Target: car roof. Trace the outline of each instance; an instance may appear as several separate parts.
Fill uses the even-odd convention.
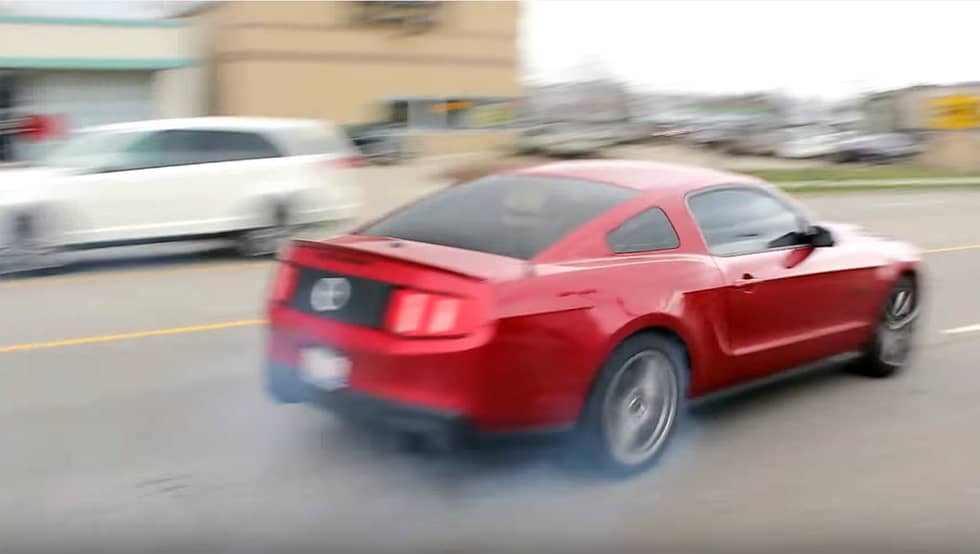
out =
[[[745,183],[764,184],[761,180],[750,176],[700,167],[660,162],[623,160],[584,160],[551,163],[509,171],[508,173],[515,174],[572,178],[601,182],[642,191],[661,191],[670,190],[683,194],[689,191],[712,185]]]
[[[83,131],[110,132],[141,131],[149,131],[179,129],[242,130],[271,132],[313,126],[329,129],[334,127],[333,123],[320,120],[293,118],[249,117],[219,116],[180,118],[149,120],[94,126],[83,129]]]

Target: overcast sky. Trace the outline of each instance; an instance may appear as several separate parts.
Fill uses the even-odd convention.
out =
[[[527,74],[551,80],[572,77],[583,60],[599,61],[619,77],[649,89],[708,92],[736,92],[780,89],[794,94],[839,97],[865,90],[889,88],[918,83],[980,80],[980,63],[976,62],[980,35],[980,0],[525,0],[522,28],[522,48]],[[123,3],[110,1],[14,1],[0,1],[0,8],[23,13],[102,17],[155,17],[167,14],[177,3],[137,0]]]
[[[881,89],[917,83],[980,80],[980,47],[980,1],[908,0],[772,0],[764,1],[720,0],[530,0],[525,3],[524,40],[526,66],[530,74],[556,79],[574,74],[574,66],[583,59],[599,58],[621,78],[652,88],[723,92],[781,88],[796,94],[836,97],[855,93],[860,89]]]

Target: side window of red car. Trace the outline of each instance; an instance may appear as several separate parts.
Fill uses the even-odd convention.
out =
[[[662,250],[677,248],[679,244],[678,236],[667,216],[660,208],[651,208],[628,219],[617,228],[607,235],[607,243],[612,250],[617,253],[627,253]]]
[[[803,227],[800,216],[783,202],[762,190],[735,187],[697,193],[689,198],[688,205],[710,251],[715,255],[726,256],[745,254],[772,249],[789,247],[800,243]]]

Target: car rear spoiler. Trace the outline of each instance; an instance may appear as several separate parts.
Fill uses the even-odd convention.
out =
[[[293,239],[292,243],[297,246],[311,249],[317,252],[317,255],[331,258],[353,264],[359,265],[368,264],[375,260],[382,259],[413,265],[418,267],[434,269],[468,279],[480,281],[487,281],[487,277],[471,271],[467,271],[455,265],[434,263],[428,260],[422,260],[403,254],[403,250],[392,248],[391,252],[381,253],[374,250],[367,250],[351,246],[324,242],[311,239]]]

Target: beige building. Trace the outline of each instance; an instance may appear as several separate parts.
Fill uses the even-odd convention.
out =
[[[518,2],[301,2],[271,1],[218,3],[201,16],[207,21],[211,43],[210,112],[222,114],[321,118],[346,125],[386,121],[403,127],[417,149],[429,153],[447,153],[491,148],[510,142],[511,101],[521,95],[517,38],[520,7]]]

